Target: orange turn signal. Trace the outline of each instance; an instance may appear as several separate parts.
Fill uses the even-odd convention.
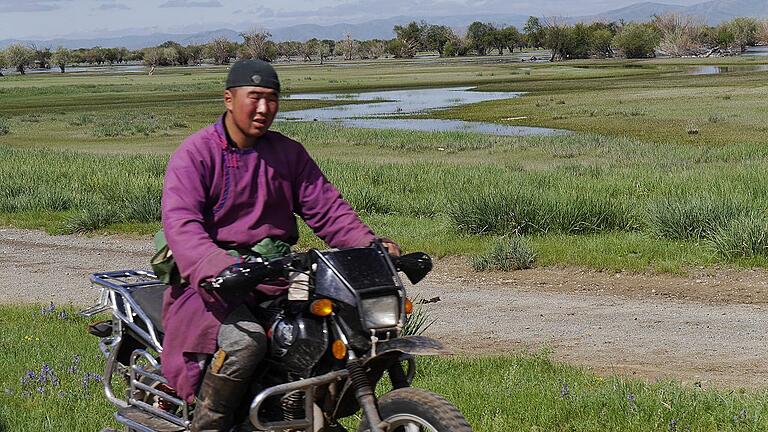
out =
[[[409,315],[413,312],[413,304],[411,300],[407,298],[406,297],[404,306],[405,308],[405,313]]]
[[[331,300],[327,299],[320,299],[315,301],[311,303],[310,309],[311,313],[317,316],[324,317],[331,315],[333,312],[333,304]]]
[[[339,340],[335,340],[332,345],[332,353],[334,357],[338,360],[342,360],[346,358],[347,354],[347,348],[343,341]]]

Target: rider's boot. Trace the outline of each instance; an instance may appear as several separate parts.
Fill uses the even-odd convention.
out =
[[[247,382],[216,373],[208,369],[202,382],[194,413],[193,421],[190,427],[192,432],[229,431],[232,426],[234,414],[242,401],[243,397],[249,386]]]

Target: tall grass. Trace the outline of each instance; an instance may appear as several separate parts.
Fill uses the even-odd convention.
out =
[[[116,222],[146,222],[159,220],[160,214],[159,207],[163,173],[167,158],[155,156],[105,156],[77,153],[19,149],[0,147],[0,212],[9,213],[48,211],[66,211],[71,213],[62,230],[66,232],[82,232],[95,230]]]
[[[719,254],[726,259],[741,258],[750,258],[758,256],[768,256],[768,215],[764,212],[746,214],[727,221],[713,231],[710,236],[710,240]]]
[[[509,237],[502,237],[496,240],[486,254],[473,257],[471,264],[474,271],[485,271],[489,270],[508,271],[527,269],[533,267],[536,258],[536,254],[528,241],[520,236],[513,236]]]
[[[318,162],[346,199],[364,215],[401,216],[420,218],[447,217],[458,233],[510,235],[537,234],[583,234],[642,231],[665,239],[707,241],[726,259],[753,254],[766,255],[760,247],[750,248],[724,247],[727,234],[734,238],[733,221],[768,209],[768,180],[762,175],[763,165],[754,163],[699,165],[697,169],[686,168],[687,163],[619,161],[607,166],[568,163],[541,170],[522,170],[516,165],[468,165],[436,161],[394,162],[375,162],[322,158]],[[95,230],[116,223],[145,223],[159,221],[161,188],[167,156],[100,155],[0,147],[0,213],[15,213],[43,211],[65,212],[67,216],[62,232],[83,232]],[[746,230],[741,242],[761,244],[760,229]]]

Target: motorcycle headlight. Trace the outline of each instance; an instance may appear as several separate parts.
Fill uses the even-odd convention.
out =
[[[372,329],[385,328],[389,328],[397,326],[400,314],[399,307],[399,298],[396,296],[385,296],[372,298],[362,299],[361,303],[363,320],[367,328]]]

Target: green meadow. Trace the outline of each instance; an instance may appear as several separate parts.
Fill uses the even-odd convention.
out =
[[[423,250],[436,255],[484,256],[502,238],[522,235],[535,253],[537,266],[569,265],[612,270],[683,272],[690,266],[768,266],[768,145],[767,72],[741,72],[696,76],[685,73],[692,64],[754,64],[760,58],[715,60],[580,61],[538,64],[485,59],[392,60],[341,65],[278,65],[286,93],[335,92],[416,87],[476,86],[478,90],[524,91],[523,97],[458,107],[422,116],[566,129],[574,132],[563,136],[502,137],[461,132],[417,132],[347,128],[332,124],[276,122],[274,128],[302,142],[361,215],[378,233],[396,239],[408,250]],[[226,68],[162,68],[154,75],[41,74],[0,78],[0,224],[58,232],[149,234],[159,228],[159,198],[166,159],[184,137],[215,120],[223,110],[220,98]],[[282,101],[282,112],[348,102],[342,97],[335,101]],[[301,247],[320,245],[305,227]]]
[[[460,408],[474,429],[481,432],[532,431],[608,431],[616,432],[657,431],[763,431],[768,427],[768,395],[765,391],[747,390],[718,390],[666,381],[651,383],[617,377],[601,377],[588,370],[554,362],[545,350],[533,356],[505,355],[479,358],[471,357],[420,358],[415,386],[438,392]],[[42,306],[0,306],[0,360],[4,366],[0,373],[0,431],[31,432],[55,430],[74,431],[94,431],[117,426],[113,419],[114,408],[104,399],[101,379],[103,358],[97,347],[98,339],[85,333],[87,320],[76,315],[76,309],[54,305]],[[343,422],[354,431],[357,423],[353,418]],[[378,391],[386,391],[385,384]]]

